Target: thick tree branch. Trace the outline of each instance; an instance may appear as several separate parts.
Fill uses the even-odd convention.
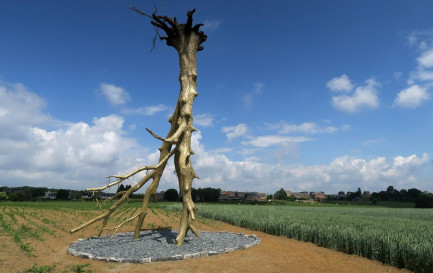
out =
[[[151,135],[157,139],[169,144],[176,144],[178,141],[180,136],[181,136],[185,129],[187,125],[184,123],[183,122],[176,131],[171,137],[167,138],[163,138],[157,135],[149,129],[147,127],[146,129]]]
[[[186,27],[189,29],[191,29],[193,20],[193,15],[196,10],[194,9],[192,10],[187,12],[187,16],[188,18],[186,23]]]

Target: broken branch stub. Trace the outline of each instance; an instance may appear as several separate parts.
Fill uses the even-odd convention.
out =
[[[85,189],[89,191],[101,191],[121,183],[139,172],[153,170],[148,173],[135,185],[126,191],[118,193],[120,198],[107,211],[74,229],[70,233],[81,230],[103,219],[102,225],[99,230],[99,235],[105,230],[114,230],[114,234],[126,223],[138,219],[133,236],[138,238],[146,215],[149,201],[152,195],[156,193],[161,178],[169,158],[174,155],[174,163],[179,185],[180,194],[183,201],[183,205],[178,236],[175,241],[178,246],[183,244],[186,233],[190,230],[198,237],[199,233],[193,225],[197,209],[192,199],[191,193],[193,180],[198,177],[193,168],[190,158],[194,153],[191,148],[191,133],[197,130],[193,127],[193,101],[198,94],[196,90],[197,80],[197,52],[203,49],[202,43],[208,38],[200,28],[203,24],[193,25],[193,16],[195,9],[187,12],[187,20],[185,24],[179,24],[176,18],[172,19],[166,16],[160,16],[155,13],[149,15],[132,6],[132,10],[151,19],[151,23],[157,31],[159,29],[165,32],[166,36],[162,37],[158,35],[161,40],[165,40],[167,45],[176,49],[179,57],[179,67],[180,71],[179,80],[181,86],[175,111],[168,121],[172,124],[169,132],[165,138],[159,136],[150,130],[146,129],[152,136],[164,142],[159,148],[160,154],[158,163],[153,166],[145,166],[137,169],[126,175],[113,175],[117,180],[102,187]],[[138,190],[149,180],[153,180],[144,194],[142,205],[137,213],[112,228],[106,228],[109,217],[130,195]]]

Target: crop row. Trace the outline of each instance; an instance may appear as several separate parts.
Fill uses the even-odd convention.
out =
[[[309,242],[328,248],[347,253],[361,256],[397,267],[404,268],[418,272],[433,272],[433,210],[370,208],[336,208],[304,207],[265,206],[225,205],[200,205],[199,210],[199,215],[209,218],[226,222],[249,229]]]

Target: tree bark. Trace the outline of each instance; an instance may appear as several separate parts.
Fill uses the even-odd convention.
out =
[[[117,180],[102,187],[86,189],[88,191],[100,191],[121,183],[139,172],[146,170],[153,170],[141,179],[136,185],[125,191],[119,192],[115,197],[121,198],[111,206],[108,211],[70,231],[72,233],[79,231],[98,221],[103,220],[98,236],[105,230],[114,230],[113,236],[122,225],[137,218],[137,223],[135,228],[134,237],[138,240],[147,211],[150,198],[156,193],[160,180],[169,158],[174,154],[174,162],[179,184],[180,193],[183,201],[183,207],[178,235],[176,239],[176,245],[182,245],[186,234],[190,229],[197,237],[199,234],[192,224],[197,209],[192,199],[191,193],[193,180],[198,177],[193,169],[190,156],[194,154],[191,148],[191,139],[192,133],[197,130],[193,127],[193,101],[198,94],[196,90],[197,80],[197,51],[203,50],[202,44],[207,38],[205,34],[199,30],[202,24],[192,25],[194,10],[187,12],[187,23],[178,25],[176,17],[171,18],[154,14],[148,15],[132,6],[131,9],[152,19],[151,24],[155,26],[157,35],[169,45],[178,51],[180,72],[179,79],[181,88],[175,110],[169,120],[171,127],[165,139],[146,129],[150,134],[164,143],[159,149],[160,157],[157,165],[141,167],[126,175],[109,176],[117,178]],[[147,189],[144,196],[142,205],[138,213],[124,221],[114,228],[105,228],[111,214],[133,193],[147,183],[152,178],[152,183]],[[157,29],[163,30],[167,36],[163,37],[159,36]]]
[[[157,16],[155,13],[151,15],[153,25],[166,33],[167,37],[159,37],[163,40],[166,40],[167,45],[175,48],[178,53],[180,73],[179,78],[181,88],[176,106],[176,110],[169,120],[172,126],[170,132],[181,132],[175,142],[176,148],[174,162],[179,185],[180,194],[183,201],[183,207],[178,236],[176,239],[176,245],[182,245],[186,234],[190,229],[196,236],[200,236],[198,232],[192,225],[197,209],[192,199],[191,193],[193,180],[198,177],[193,168],[190,156],[194,153],[191,148],[191,134],[196,130],[193,126],[193,107],[194,99],[198,94],[196,90],[197,80],[197,51],[203,50],[202,43],[208,38],[203,32],[199,30],[202,24],[192,25],[193,19],[192,17],[195,10],[187,11],[187,23],[178,25],[176,17],[172,19],[165,16]],[[166,141],[160,149],[161,153],[161,158],[170,151],[165,149]],[[132,7],[132,9],[143,15],[150,16]],[[136,227],[140,226],[141,216]],[[176,133],[170,134],[167,138],[175,135]]]

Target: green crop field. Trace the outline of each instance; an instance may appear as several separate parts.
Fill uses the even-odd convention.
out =
[[[433,209],[392,208],[360,206],[322,205],[316,204],[312,205],[291,203],[275,205],[251,205],[197,204],[199,220],[203,217],[226,222],[253,230],[261,231],[266,233],[314,243],[320,246],[351,254],[362,256],[401,268],[405,268],[417,272],[433,272]],[[43,215],[48,211],[55,211],[57,215],[69,215],[88,219],[96,213],[100,207],[108,208],[112,203],[79,202],[50,201],[46,202],[0,202],[0,232],[12,236],[16,244],[24,251],[32,254],[31,245],[27,244],[29,235],[35,241],[41,240],[45,237],[55,236],[56,232],[68,232],[61,224],[61,217],[48,218]],[[120,208],[114,216],[116,223],[121,215],[130,215],[140,206],[141,202],[129,202]],[[150,209],[162,212],[166,210],[181,210],[182,203],[150,203]],[[19,225],[16,221],[14,215],[18,216],[28,222],[24,225]]]
[[[351,254],[362,256],[401,268],[405,268],[418,272],[433,272],[433,209],[404,209],[356,207],[278,206],[230,205],[221,205],[198,205],[200,216],[226,222],[253,230],[262,231],[272,235],[284,236],[307,242],[311,242],[324,247]]]

